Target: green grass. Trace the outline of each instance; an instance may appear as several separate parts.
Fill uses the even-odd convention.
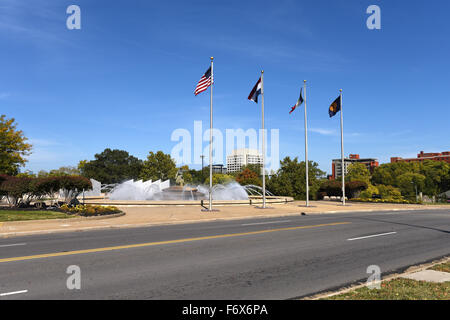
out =
[[[52,219],[71,218],[75,215],[69,215],[65,213],[52,211],[48,211],[42,210],[44,211],[20,210],[0,210],[0,222],[13,221],[37,220],[48,219]]]
[[[450,273],[450,262],[446,262],[447,263],[440,264],[432,267],[428,269],[438,271],[444,272],[446,272]]]
[[[440,283],[435,283],[398,278],[388,281],[381,282],[381,289],[370,289],[366,287],[360,288],[353,291],[322,299],[323,300],[450,300],[450,282]]]

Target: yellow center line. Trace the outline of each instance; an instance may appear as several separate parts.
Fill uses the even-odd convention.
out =
[[[227,234],[191,238],[154,242],[144,243],[128,245],[116,246],[100,248],[81,250],[62,252],[16,257],[0,259],[0,263],[46,258],[63,256],[110,251],[117,250],[162,245],[189,242],[203,240],[226,238],[250,235],[261,234],[273,232],[314,228],[349,224],[352,222],[339,222],[337,223],[322,224],[305,226],[281,228],[248,232]]]

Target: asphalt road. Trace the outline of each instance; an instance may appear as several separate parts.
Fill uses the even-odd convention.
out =
[[[305,296],[365,279],[370,275],[366,273],[368,265],[377,265],[385,274],[450,254],[450,209],[444,210],[375,212],[283,217],[264,219],[237,220],[190,224],[39,235],[0,239],[0,300],[5,299],[287,299]],[[79,266],[81,271],[81,290],[69,290],[65,284],[69,276],[66,272],[70,265]]]

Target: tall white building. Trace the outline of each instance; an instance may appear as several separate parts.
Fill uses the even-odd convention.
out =
[[[251,149],[239,149],[237,150],[233,150],[232,154],[227,156],[227,172],[229,173],[233,172],[237,172],[241,170],[243,166],[250,164],[258,164],[262,166],[263,161],[262,156],[257,150]]]

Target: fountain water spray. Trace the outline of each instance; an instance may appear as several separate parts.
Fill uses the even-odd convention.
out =
[[[183,187],[179,186],[170,187],[169,179],[163,182],[159,180],[154,182],[138,180],[140,181],[128,180],[116,186],[109,192],[109,200],[188,200],[209,199],[209,187],[205,185],[200,185],[196,186],[188,185]],[[214,185],[212,191],[212,200],[249,200],[248,195],[262,195],[262,188],[258,186],[252,185],[241,186],[238,182],[230,182],[230,183]],[[266,195],[273,196],[271,192],[266,192]]]

